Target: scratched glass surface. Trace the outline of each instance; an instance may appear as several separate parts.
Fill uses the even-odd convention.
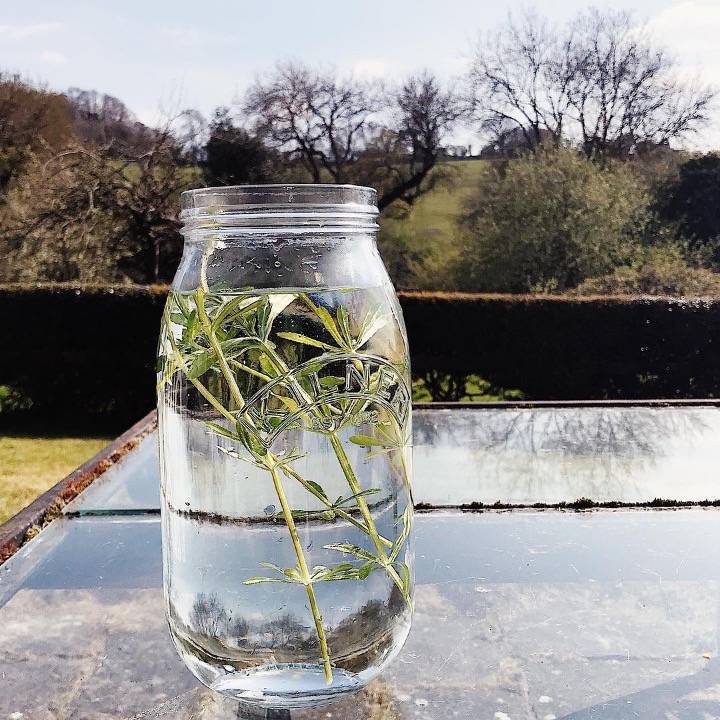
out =
[[[472,513],[444,512],[420,513],[416,520],[417,581],[415,629],[397,661],[358,695],[321,709],[295,711],[285,716],[300,720],[435,719],[439,717],[540,718],[710,718],[720,716],[718,640],[720,592],[720,513],[714,509],[628,511]],[[199,685],[174,652],[164,623],[159,519],[144,517],[69,518],[53,523],[0,569],[0,716],[32,720],[50,717],[142,717],[204,720],[246,716],[240,705]],[[268,621],[282,617],[280,608],[268,607]]]

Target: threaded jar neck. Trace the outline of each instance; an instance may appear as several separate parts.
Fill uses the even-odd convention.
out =
[[[377,194],[373,188],[349,185],[306,184],[279,185],[251,185],[202,188],[181,193],[181,218],[185,232],[217,231],[239,229],[264,232],[274,228],[286,231],[307,232],[310,227],[313,232],[372,232],[377,230]]]

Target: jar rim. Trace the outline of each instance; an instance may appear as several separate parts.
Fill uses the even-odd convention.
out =
[[[374,217],[378,215],[376,190],[370,187],[342,184],[256,184],[248,185],[209,187],[193,189],[182,193],[180,218],[186,221],[195,219],[238,214],[259,214],[308,215],[319,214],[324,216],[347,215]]]

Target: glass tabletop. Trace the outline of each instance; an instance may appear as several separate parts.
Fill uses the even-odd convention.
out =
[[[159,465],[157,432],[152,432],[139,443],[137,447],[127,454],[123,461],[112,466],[89,486],[86,490],[65,506],[64,513],[92,514],[129,512],[131,513],[158,510],[160,506],[159,485]]]
[[[720,717],[720,508],[567,510],[556,509],[462,510],[462,504],[566,502],[582,497],[598,501],[645,502],[657,497],[687,501],[718,499],[720,412],[714,407],[545,408],[422,410],[415,413],[416,521],[417,593],[414,627],[402,653],[383,675],[355,697],[327,707],[293,713],[293,719],[402,720],[454,717],[526,720],[658,718],[701,719]],[[156,437],[150,435],[67,506],[64,513],[0,567],[0,718],[169,718],[288,717],[279,715],[248,715],[243,706],[201,687],[174,652],[166,625],[163,600]],[[226,570],[246,577],[241,558]],[[282,609],[268,608],[268,622]]]
[[[693,508],[673,511],[643,510],[585,512],[533,511],[470,513],[439,511],[418,514],[416,529],[417,577],[416,616],[410,639],[396,662],[357,698],[313,711],[294,712],[292,718],[433,718],[450,716],[498,718],[699,718],[720,716],[718,641],[720,594],[720,515],[718,510]],[[20,718],[71,717],[147,717],[200,718],[245,717],[242,707],[199,686],[174,653],[165,624],[161,584],[160,529],[158,517],[65,518],[52,524],[0,569],[0,717]]]

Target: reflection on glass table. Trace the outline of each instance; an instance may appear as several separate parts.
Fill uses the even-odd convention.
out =
[[[720,515],[717,510],[690,509],[673,511],[638,511],[463,513],[450,511],[419,514],[417,524],[418,587],[416,623],[408,643],[395,664],[355,700],[317,710],[294,713],[293,718],[525,718],[695,718],[720,716],[718,640],[720,593]],[[241,707],[199,686],[182,665],[170,643],[163,613],[159,519],[147,517],[68,518],[54,523],[0,569],[0,717],[104,717],[203,718],[242,717]],[[281,608],[267,608],[268,633],[293,631]],[[214,615],[212,598],[197,597],[195,610],[212,623],[228,621]],[[244,576],[243,558],[224,570]]]
[[[436,508],[416,515],[417,590],[415,623],[407,644],[391,668],[354,698],[327,707],[293,713],[294,720],[425,720],[450,717],[525,720],[659,718],[696,720],[720,717],[720,508],[594,510],[583,512],[525,510],[470,512]],[[155,435],[151,435],[67,506],[64,517],[53,522],[0,568],[0,718],[173,718],[203,720],[249,716],[243,706],[202,688],[177,657],[167,630],[162,592]],[[714,407],[545,408],[422,410],[415,414],[416,501],[436,506],[457,506],[475,501],[525,504],[571,501],[579,497],[630,502],[661,498],[687,500],[718,499],[720,416]],[[289,617],[281,607],[267,606],[265,640],[308,631],[306,619]],[[229,623],[212,594],[199,592],[189,605],[195,618],[217,628]],[[241,556],[207,572],[225,574],[229,585],[255,572]]]
[[[606,407],[547,407],[504,409],[421,409],[414,413],[414,502],[434,506],[455,506],[470,503],[528,505],[539,503],[554,504],[588,498],[596,502],[646,503],[658,498],[691,501],[720,499],[720,407],[684,407],[610,406]],[[157,442],[155,433],[148,437],[121,464],[108,471],[67,507],[65,512],[82,514],[115,511],[155,510],[159,508]]]

